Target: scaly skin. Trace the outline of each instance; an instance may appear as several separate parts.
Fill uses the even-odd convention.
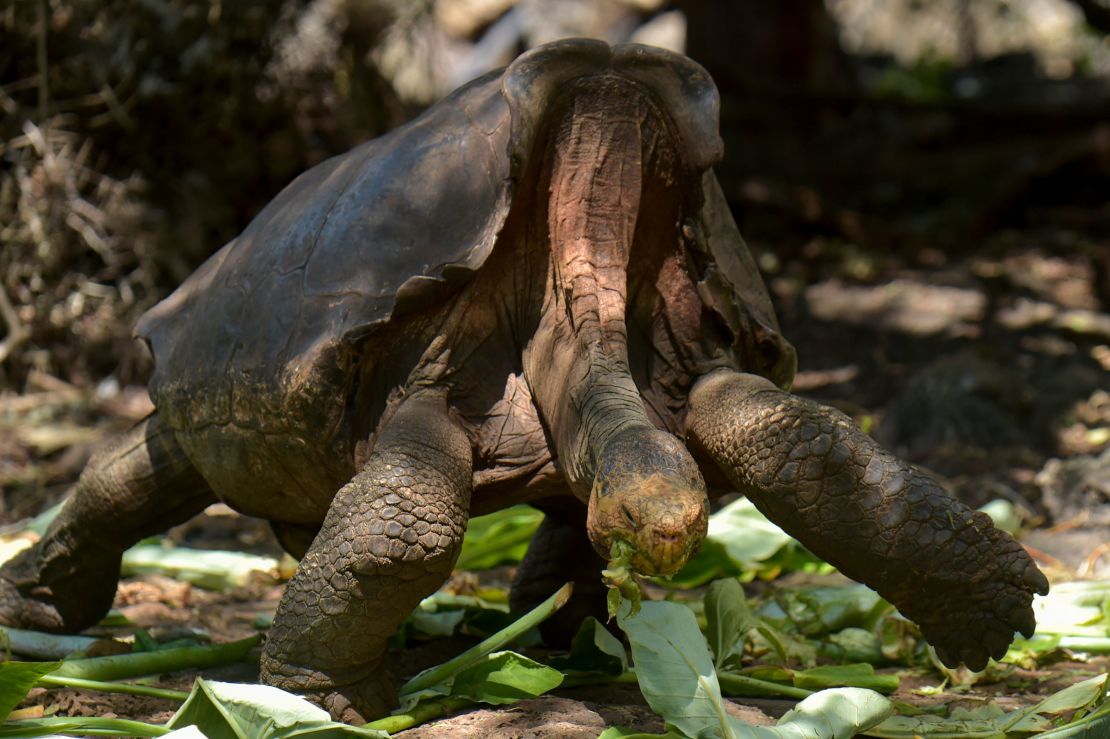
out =
[[[785,393],[763,378],[720,369],[700,379],[691,392],[687,428],[691,445],[704,452],[759,509],[813,551],[851,577],[874,588],[917,624],[944,664],[954,667],[961,661],[974,671],[984,669],[989,657],[1002,657],[1016,630],[1031,636],[1035,626],[1031,603],[1033,593],[1047,593],[1048,582],[1024,550],[1012,537],[994,527],[985,513],[973,512],[946,494],[935,481],[885,451],[837,411]]]
[[[385,714],[396,702],[395,687],[384,662],[388,639],[423,598],[435,591],[448,577],[458,555],[467,522],[472,474],[471,449],[463,430],[448,416],[443,394],[430,389],[405,399],[381,432],[370,457],[360,473],[336,494],[322,527],[284,593],[262,655],[262,678],[265,683],[302,693],[344,722],[361,723]]]
[[[0,623],[14,627],[51,632],[75,633],[98,622],[110,608],[119,578],[122,552],[140,540],[187,520],[216,500],[199,473],[194,469],[157,413],[142,421],[112,445],[94,456],[80,477],[75,492],[39,542],[0,567]]]

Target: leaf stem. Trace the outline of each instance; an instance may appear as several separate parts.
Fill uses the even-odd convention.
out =
[[[541,604],[511,624],[488,637],[480,643],[442,664],[418,674],[401,687],[400,692],[401,697],[430,687],[439,683],[458,672],[482,660],[489,654],[513,641],[549,617],[567,602],[573,589],[572,583],[567,583]]]
[[[261,637],[257,635],[240,641],[211,645],[179,648],[102,657],[67,660],[50,676],[54,678],[72,678],[107,681],[188,669],[200,669],[242,661],[250,650],[259,643]]]
[[[765,680],[744,676],[729,672],[718,672],[719,684],[727,695],[779,695],[790,698],[803,699],[813,694],[814,691]]]
[[[42,676],[38,681],[39,685],[55,687],[66,687],[95,690],[103,692],[117,693],[146,696],[182,702],[189,696],[187,692],[128,683],[111,682],[53,675]]]
[[[168,734],[170,730],[163,726],[125,719],[98,717],[53,717],[6,722],[0,726],[0,738],[24,739],[31,737],[53,735],[59,732],[80,732],[82,736],[121,736],[156,737]]]
[[[462,698],[445,697],[440,699],[422,702],[416,705],[409,713],[393,715],[365,724],[366,728],[381,730],[391,734],[399,732],[417,725],[431,721],[462,709],[472,704],[469,700]]]

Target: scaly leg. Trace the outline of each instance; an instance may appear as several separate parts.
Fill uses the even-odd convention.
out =
[[[262,655],[263,682],[302,693],[330,711],[339,720],[357,723],[384,715],[395,702],[395,688],[385,664],[387,640],[422,599],[436,590],[448,578],[459,552],[468,517],[472,472],[472,450],[464,431],[449,417],[443,394],[431,389],[407,397],[379,434],[372,453],[362,470],[336,494],[322,527],[284,593]]]
[[[1048,582],[1021,546],[1007,534],[995,528],[986,514],[972,511],[946,494],[934,480],[882,449],[839,412],[783,392],[763,378],[720,369],[700,379],[691,391],[687,427],[691,447],[707,455],[764,513],[817,554],[853,578],[872,586],[918,626],[946,665],[955,666],[961,661],[974,670],[984,669],[989,657],[1001,658],[1017,629],[1029,637],[1036,626],[1031,606],[1032,593],[1047,593]]]
[[[138,541],[189,519],[217,499],[178,445],[172,432],[156,413],[141,422],[110,447],[95,455],[79,478],[75,492],[38,543],[0,567],[0,623],[34,630],[76,632],[94,624],[109,610],[117,588],[122,552]]]
[[[574,591],[568,603],[540,626],[541,634],[548,646],[568,646],[585,617],[592,616],[604,622],[606,618],[605,589],[601,574],[605,564],[595,551],[588,537],[586,522],[586,506],[569,497],[564,501],[535,505],[545,512],[545,517],[535,534],[513,580],[510,599],[510,604],[514,612],[524,612],[538,605],[568,581],[574,582]]]

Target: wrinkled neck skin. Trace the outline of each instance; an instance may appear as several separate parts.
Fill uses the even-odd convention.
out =
[[[615,433],[631,426],[651,427],[628,367],[626,316],[627,270],[639,207],[643,175],[641,127],[646,101],[620,86],[621,104],[614,104],[600,85],[576,95],[555,134],[547,217],[551,256],[541,320],[525,359],[525,371],[572,487],[580,495],[590,489],[601,449]]]
[[[690,539],[701,538],[681,530],[703,515],[704,484],[691,457],[675,437],[654,429],[629,369],[626,318],[629,259],[644,257],[633,252],[634,235],[647,177],[678,177],[675,171],[656,171],[655,162],[665,158],[673,168],[676,157],[658,157],[660,147],[671,146],[666,122],[652,102],[631,82],[601,76],[573,91],[552,134],[547,222],[550,253],[545,296],[539,323],[524,356],[524,372],[570,487],[581,500],[589,499],[591,521],[611,532],[618,514],[632,522],[632,531],[644,526],[638,506],[642,490],[655,498],[673,499],[679,511],[673,518],[675,531]],[[611,485],[597,480],[599,468],[610,469],[619,448],[621,477]],[[598,538],[591,526],[595,546],[605,556],[610,540]]]

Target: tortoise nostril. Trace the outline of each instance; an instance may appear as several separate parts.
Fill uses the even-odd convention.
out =
[[[672,531],[656,530],[656,537],[660,540],[667,543],[677,543],[682,539],[682,535],[680,533]]]

